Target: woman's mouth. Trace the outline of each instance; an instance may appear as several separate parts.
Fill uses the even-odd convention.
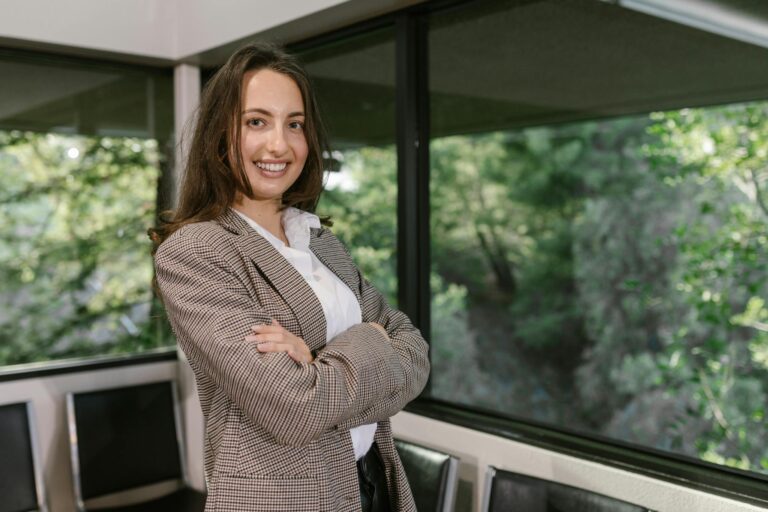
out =
[[[275,173],[283,171],[287,167],[287,162],[270,163],[258,161],[254,164],[259,168],[266,171]]]

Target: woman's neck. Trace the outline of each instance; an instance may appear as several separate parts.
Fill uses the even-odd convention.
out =
[[[282,223],[282,213],[279,208],[279,202],[273,201],[260,201],[245,198],[235,201],[232,207],[253,220],[276,237],[288,245],[288,241]]]

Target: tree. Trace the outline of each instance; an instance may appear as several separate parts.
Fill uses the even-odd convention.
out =
[[[57,358],[113,352],[136,351],[171,343],[161,322],[150,318],[152,265],[145,231],[154,221],[156,191],[161,155],[155,141],[130,138],[68,136],[22,132],[0,132],[0,173],[4,185],[0,197],[0,275],[3,285],[0,295],[0,364],[15,364]]]

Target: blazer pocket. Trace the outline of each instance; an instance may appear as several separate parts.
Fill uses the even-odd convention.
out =
[[[303,478],[312,476],[311,470],[317,468],[310,463],[310,455],[313,451],[313,445],[297,447],[277,444],[263,428],[256,426],[242,415],[239,428],[236,473],[240,475],[259,477],[292,478]]]
[[[271,512],[284,512],[288,511],[303,512],[316,512],[321,509],[319,501],[319,484],[315,479],[303,478],[275,478],[226,476],[220,477],[215,481],[213,493],[214,511],[219,512],[241,512],[248,511]]]

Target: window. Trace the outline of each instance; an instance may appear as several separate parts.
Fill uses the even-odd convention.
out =
[[[299,53],[315,87],[333,151],[329,159],[332,165],[318,211],[321,216],[332,216],[334,233],[345,242],[363,273],[394,305],[397,301],[396,241],[397,237],[397,157],[395,145],[395,55],[394,32],[391,27],[385,27],[335,43],[316,47]]]
[[[173,343],[166,331],[151,290],[152,264],[146,231],[154,222],[156,212],[170,196],[161,190],[170,185],[163,179],[172,143],[172,80],[168,72],[11,52],[0,53],[0,182],[0,366],[60,358],[122,352],[133,352]]]
[[[600,2],[551,1],[473,2],[429,16],[430,171],[433,397],[493,410],[508,416],[651,447],[741,469],[768,473],[768,432],[764,429],[768,387],[768,173],[765,162],[768,155],[768,50]]]

